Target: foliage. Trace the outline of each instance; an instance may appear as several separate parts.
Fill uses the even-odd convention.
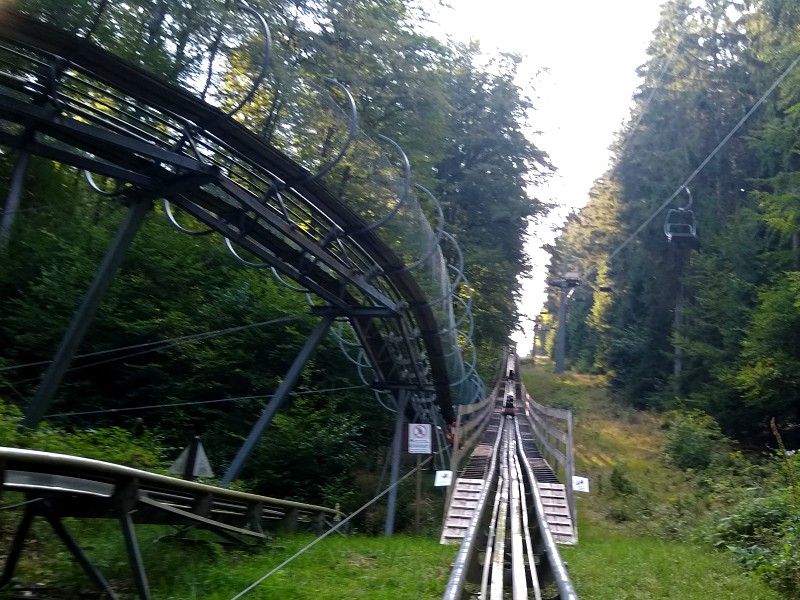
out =
[[[711,466],[715,458],[724,448],[724,439],[718,425],[710,415],[698,410],[691,411],[672,411],[667,416],[667,430],[665,435],[664,456],[669,463],[678,469],[702,471]]]
[[[584,372],[606,372],[617,395],[634,406],[670,409],[679,406],[695,407],[711,415],[729,437],[759,443],[768,438],[768,420],[774,416],[790,432],[797,430],[798,410],[797,300],[800,265],[800,225],[798,137],[800,126],[800,74],[792,69],[740,132],[716,147],[797,55],[800,17],[793,3],[769,0],[744,4],[732,0],[666,1],[648,50],[648,61],[638,69],[642,80],[633,97],[635,108],[618,134],[611,167],[594,183],[587,206],[569,218],[551,250],[550,276],[580,270],[588,280],[570,301],[566,348],[569,365]],[[679,186],[688,181],[694,203],[691,208],[699,232],[696,239],[665,237],[664,225],[677,208],[685,207],[690,195]],[[546,306],[551,314],[558,310],[558,295],[551,288]],[[610,286],[611,293],[598,293],[600,286]]]
[[[152,471],[164,469],[164,451],[160,437],[148,429],[134,432],[118,427],[112,427],[84,430],[70,430],[45,424],[34,430],[20,430],[22,415],[18,408],[0,400],[0,442],[3,446],[25,448],[90,458]]]
[[[768,495],[754,498],[741,503],[726,516],[718,520],[711,536],[712,541],[719,547],[723,547],[734,553],[740,563],[749,571],[764,579],[788,597],[796,597],[800,590],[800,555],[796,552],[800,541],[800,505],[795,494],[784,488],[772,491]]]
[[[800,514],[793,474],[800,469],[800,458],[747,456],[740,451],[726,453],[719,428],[707,414],[694,410],[675,411],[667,415],[671,425],[665,428],[663,416],[628,408],[600,378],[570,373],[557,377],[543,369],[524,364],[521,373],[527,387],[543,404],[564,404],[565,395],[575,412],[576,473],[589,477],[591,493],[577,495],[580,544],[575,548],[562,548],[579,595],[601,598],[638,598],[644,593],[654,598],[706,597],[713,588],[715,597],[797,598],[797,524]],[[715,458],[704,470],[685,470],[663,459],[669,445],[678,446],[683,441],[693,448],[710,448]],[[709,453],[702,451],[688,458],[703,461]],[[757,577],[748,577],[741,566]],[[670,583],[661,589],[661,581]]]

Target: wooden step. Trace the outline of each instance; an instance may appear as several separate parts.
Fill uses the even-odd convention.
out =
[[[440,544],[460,544],[474,516],[477,505],[484,486],[484,481],[476,479],[458,478],[455,482],[451,501],[449,506],[440,540]]]
[[[558,483],[538,482],[537,486],[539,490],[547,523],[555,541],[560,544],[571,545],[576,543],[574,528],[567,500],[565,485]]]

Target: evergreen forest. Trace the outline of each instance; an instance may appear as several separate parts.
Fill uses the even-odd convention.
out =
[[[566,351],[570,366],[577,371],[606,374],[617,397],[636,408],[700,410],[713,417],[729,437],[760,445],[773,438],[768,424],[773,417],[792,445],[798,444],[800,353],[800,161],[800,69],[796,68],[800,51],[800,7],[793,0],[666,2],[643,64],[630,118],[617,134],[610,168],[595,180],[587,206],[571,215],[551,249],[550,276],[577,271],[585,278],[569,298]],[[542,329],[552,348],[559,299],[558,290],[551,287]]]

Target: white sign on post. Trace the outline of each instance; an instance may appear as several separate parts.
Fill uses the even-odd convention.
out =
[[[589,493],[589,479],[584,477],[577,476],[573,476],[573,490],[577,492],[582,492]]]
[[[448,470],[444,471],[436,471],[435,476],[434,486],[438,487],[443,486],[447,486],[451,485],[452,481],[452,471]]]
[[[410,423],[408,427],[408,452],[414,454],[432,454],[432,429],[430,424],[418,424]]]

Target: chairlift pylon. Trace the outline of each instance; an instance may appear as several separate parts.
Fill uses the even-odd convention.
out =
[[[682,207],[674,208],[667,211],[664,226],[664,233],[670,243],[674,237],[695,238],[697,232],[694,214],[691,208],[693,200],[690,190],[687,186],[685,189],[689,197],[688,205]]]

